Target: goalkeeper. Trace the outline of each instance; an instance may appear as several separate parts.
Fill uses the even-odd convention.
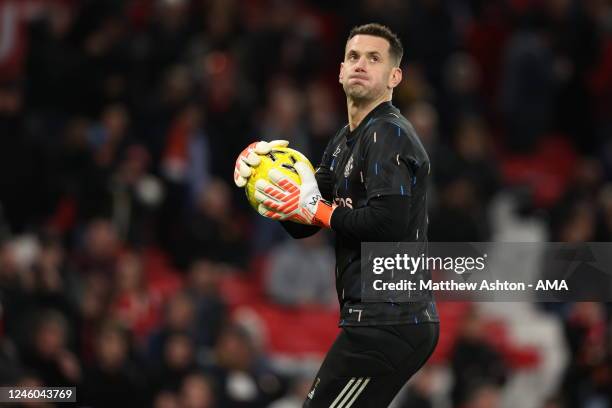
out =
[[[325,227],[336,231],[336,288],[341,310],[340,321],[341,332],[325,358],[303,407],[316,408],[386,407],[409,378],[427,361],[437,344],[439,331],[438,315],[433,301],[401,303],[365,303],[361,298],[360,243],[371,241],[396,241],[427,242],[427,186],[430,170],[429,159],[412,126],[391,103],[392,91],[402,80],[402,72],[399,67],[403,52],[399,38],[386,27],[375,23],[353,28],[346,43],[344,59],[340,65],[339,80],[346,94],[348,122],[329,142],[315,174],[305,163],[297,162],[295,168],[302,179],[299,185],[275,169],[269,171],[270,182],[258,179],[255,192],[260,214],[279,221],[293,238],[305,238]],[[234,176],[236,184],[241,187],[247,183],[252,168],[260,163],[259,155],[267,153],[275,147],[288,145],[285,141],[254,143],[242,152],[237,160]]]

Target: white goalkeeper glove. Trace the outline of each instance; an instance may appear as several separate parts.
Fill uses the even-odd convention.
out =
[[[235,162],[234,175],[234,182],[239,187],[243,187],[247,184],[248,180],[252,173],[252,168],[258,166],[261,162],[261,158],[258,156],[267,154],[276,147],[285,147],[290,143],[285,140],[275,140],[270,142],[262,141],[252,143],[241,152]]]
[[[296,183],[277,169],[270,169],[269,178],[273,183],[260,179],[255,184],[255,199],[260,203],[258,210],[260,214],[272,219],[293,221],[299,223],[313,225],[330,228],[331,215],[336,207],[322,199],[314,173],[306,163],[298,162],[293,165],[301,179],[301,186]]]

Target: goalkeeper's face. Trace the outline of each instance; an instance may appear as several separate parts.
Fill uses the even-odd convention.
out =
[[[347,42],[345,49],[344,61],[341,63],[339,79],[348,98],[358,103],[376,100],[386,96],[390,98],[393,88],[398,85],[402,78],[402,74],[397,62],[390,54],[390,44],[385,38],[369,35],[356,35]]]

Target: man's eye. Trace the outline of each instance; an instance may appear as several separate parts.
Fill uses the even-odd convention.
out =
[[[379,57],[375,56],[372,56],[371,59],[372,62],[377,62],[379,61]]]
[[[357,59],[357,56],[355,54],[351,54],[350,56],[349,54],[349,60],[353,61]]]

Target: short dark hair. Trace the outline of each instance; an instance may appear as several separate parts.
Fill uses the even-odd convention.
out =
[[[347,42],[357,35],[369,35],[383,38],[383,39],[387,40],[390,46],[389,51],[390,55],[395,61],[398,66],[400,64],[403,54],[403,46],[398,36],[388,27],[384,25],[376,23],[371,23],[354,27],[350,31]]]

